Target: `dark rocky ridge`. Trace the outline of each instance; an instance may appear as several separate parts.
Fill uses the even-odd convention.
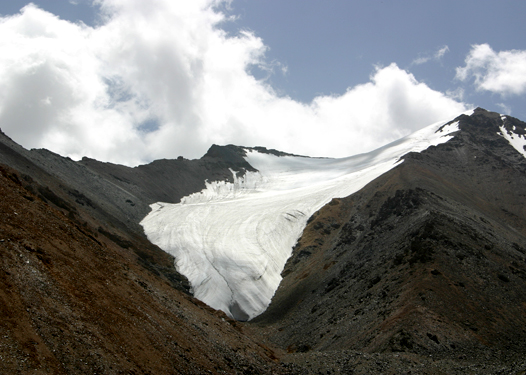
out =
[[[0,339],[1,371],[8,373],[253,373],[437,373],[516,373],[526,370],[525,354],[526,298],[526,217],[525,184],[526,161],[498,133],[500,125],[516,133],[525,130],[525,122],[478,109],[473,116],[460,116],[460,132],[448,142],[421,153],[407,154],[403,163],[348,198],[334,200],[312,217],[283,273],[284,278],[268,311],[251,323],[234,322],[178,290],[189,290],[184,278],[173,269],[173,258],[146,240],[138,223],[156,201],[178,202],[183,196],[203,189],[205,180],[232,180],[231,169],[241,173],[252,168],[243,158],[244,147],[214,145],[200,160],[161,160],[134,169],[84,158],[79,163],[44,150],[27,151],[2,134],[0,140],[1,173],[0,257]],[[289,154],[254,148],[281,156]]]
[[[43,199],[68,212],[70,216],[80,222],[91,222],[97,227],[99,232],[136,252],[147,267],[160,274],[180,290],[189,290],[188,280],[174,269],[174,258],[146,240],[143,230],[139,223],[150,211],[150,204],[160,201],[171,203],[178,203],[182,197],[201,190],[205,187],[205,181],[213,181],[222,180],[233,181],[232,169],[242,174],[246,170],[254,170],[243,158],[243,148],[236,146],[221,147],[213,145],[205,156],[197,160],[189,160],[182,158],[174,160],[157,160],[149,164],[133,168],[85,158],[77,162],[44,149],[27,150],[17,144],[0,131],[0,162],[20,171],[25,187]],[[137,242],[141,246],[132,246]]]
[[[405,155],[404,163],[380,177],[352,196],[334,200],[312,217],[282,274],[284,278],[269,308],[253,322],[270,342],[292,352],[304,352],[306,357],[334,351],[357,350],[372,353],[411,353],[444,361],[470,360],[474,363],[495,364],[521,362],[525,367],[526,339],[526,164],[526,159],[510,146],[497,132],[503,123],[499,115],[478,109],[473,116],[459,116],[460,132],[450,141],[422,152]],[[503,126],[525,129],[526,123],[507,117]]]

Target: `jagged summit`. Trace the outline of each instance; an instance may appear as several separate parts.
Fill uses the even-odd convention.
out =
[[[243,147],[232,145],[220,146],[213,144],[202,158],[204,159],[208,158],[221,160],[233,168],[237,170],[243,170],[256,171],[244,158],[246,155],[246,149]]]

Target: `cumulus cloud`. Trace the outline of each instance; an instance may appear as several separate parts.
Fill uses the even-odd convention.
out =
[[[493,92],[502,95],[519,95],[526,92],[526,50],[515,50],[495,52],[488,44],[473,45],[471,50],[465,61],[465,66],[456,68],[456,78],[463,81],[474,78],[475,84],[478,90],[483,90]]]
[[[130,149],[143,147],[143,142],[132,125],[146,115],[139,108],[127,106],[123,103],[115,103],[109,92],[97,49],[93,42],[94,30],[82,25],[73,24],[41,10],[31,4],[22,9],[20,15],[4,18],[0,22],[0,85],[3,89],[0,93],[0,127],[9,135],[27,147],[45,147],[60,153],[77,158],[83,155],[95,155],[103,159],[109,159],[115,156],[121,160],[129,160],[133,163],[138,161]]]
[[[201,157],[212,143],[220,144],[259,145],[307,155],[340,157],[367,151],[385,144],[435,121],[448,118],[467,109],[463,104],[417,81],[413,75],[393,64],[375,68],[368,82],[348,89],[342,96],[318,96],[310,103],[302,103],[276,93],[266,80],[259,80],[249,73],[252,67],[268,68],[263,41],[251,32],[242,31],[232,36],[222,30],[221,25],[229,19],[219,10],[228,0],[97,0],[102,13],[100,25],[93,27],[65,21],[33,5],[26,6],[19,14],[0,19],[0,86],[0,127],[14,139],[27,147],[44,147],[73,158],[88,156],[102,160],[133,165],[158,158]]]

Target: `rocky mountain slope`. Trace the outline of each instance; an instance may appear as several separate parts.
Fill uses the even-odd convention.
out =
[[[311,217],[282,274],[283,279],[266,313],[247,323],[236,322],[189,296],[189,282],[173,268],[174,258],[147,241],[138,222],[149,212],[149,205],[159,201],[174,203],[205,187],[205,181],[233,180],[232,169],[240,176],[255,169],[245,160],[244,149],[234,146],[214,146],[200,160],[161,160],[135,169],[87,159],[77,162],[43,150],[25,150],[1,133],[0,138],[1,188],[0,243],[0,289],[1,307],[0,340],[1,372],[10,373],[348,373],[489,373],[526,371],[526,189],[526,161],[516,141],[525,135],[526,123],[477,108],[473,115],[458,117],[460,131],[447,142],[418,153],[406,154],[402,163],[349,197],[333,200]]]
[[[478,109],[472,116],[460,116],[460,132],[450,141],[419,153],[408,154],[401,165],[378,178],[359,192],[343,199],[335,199],[312,217],[285,268],[282,282],[268,310],[255,320],[272,342],[292,352],[321,352],[353,349],[374,353],[415,353],[443,360],[475,359],[481,363],[524,361],[526,350],[526,161],[498,132],[503,123],[499,115]],[[526,124],[506,117],[504,127],[521,135]]]
[[[116,234],[97,229],[97,223],[71,201],[63,200],[6,166],[1,166],[0,174],[0,374],[181,374],[222,373],[284,373],[272,351],[245,335],[242,327],[222,313],[214,311],[196,299],[178,290],[149,264],[159,262],[160,269],[169,261],[148,247],[145,240],[116,238]]]

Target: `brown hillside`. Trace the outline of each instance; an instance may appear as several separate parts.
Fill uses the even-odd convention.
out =
[[[83,226],[23,188],[18,174],[3,166],[0,171],[0,306],[0,374],[28,373],[36,374],[180,374],[221,373],[267,373],[279,371],[272,352],[244,335],[240,326],[220,312],[215,312],[191,297],[175,289],[139,264],[136,254],[117,245],[89,225]]]

